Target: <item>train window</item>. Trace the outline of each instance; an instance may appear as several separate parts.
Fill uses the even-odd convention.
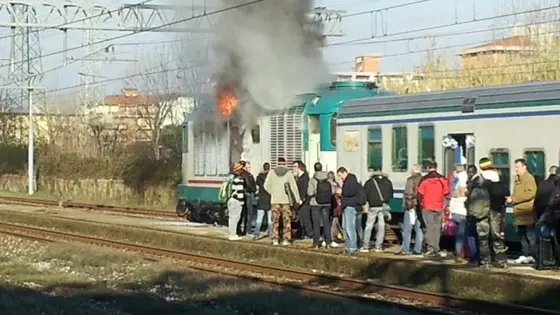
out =
[[[181,145],[182,153],[188,153],[188,126],[187,124],[183,124],[182,123],[181,128],[182,143]]]
[[[535,178],[537,182],[545,178],[546,174],[545,153],[543,150],[535,149],[534,150],[530,149],[531,150],[525,150],[524,157],[527,162],[527,166],[528,170]]]
[[[252,143],[255,144],[259,144],[260,142],[260,127],[257,123],[251,130]]]
[[[332,145],[336,145],[336,130],[337,114],[333,114],[330,118],[329,126],[330,130],[330,135],[331,143]]]
[[[510,187],[511,181],[510,179],[511,175],[510,162],[510,158],[509,153],[507,149],[492,149],[490,153],[490,157],[494,166],[499,173],[500,177],[500,181],[507,185],[508,189]]]
[[[434,159],[435,153],[435,139],[434,128],[433,124],[428,126],[420,126],[418,130],[418,159],[417,163],[422,166],[422,170],[428,170],[428,163]]]
[[[368,169],[377,169],[381,170],[383,164],[382,141],[382,132],[381,128],[369,128],[368,131],[368,142],[367,161]]]
[[[392,132],[392,170],[395,172],[406,172],[408,168],[408,153],[407,128],[404,126],[400,126],[396,127],[393,127]]]

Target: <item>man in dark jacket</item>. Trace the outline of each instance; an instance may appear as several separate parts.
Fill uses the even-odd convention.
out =
[[[303,202],[303,203],[298,209],[298,217],[300,225],[301,233],[300,233],[302,238],[313,238],[313,229],[312,225],[311,216],[310,201],[307,194],[309,182],[310,178],[305,166],[302,161],[295,161],[293,164],[293,172],[296,179],[299,194]]]
[[[240,175],[246,183],[245,197],[245,201],[243,209],[242,216],[238,225],[238,235],[246,235],[251,233],[251,229],[253,224],[254,213],[253,202],[253,195],[256,191],[256,184],[254,176],[251,173],[251,165],[249,161],[240,161],[239,163],[244,166]]]
[[[468,214],[476,218],[476,227],[479,240],[479,266],[488,266],[491,262],[495,267],[502,268],[506,268],[506,249],[504,241],[504,237],[501,231],[502,220],[504,219],[505,205],[505,199],[510,194],[506,185],[501,179],[489,158],[483,157],[479,162],[480,172],[472,178],[467,195],[466,205]]]
[[[362,252],[368,252],[369,250],[370,240],[373,228],[377,221],[376,229],[375,244],[374,252],[383,252],[382,245],[384,240],[385,232],[385,216],[389,215],[389,200],[393,198],[393,185],[387,174],[382,173],[380,169],[375,169],[370,178],[366,182],[364,186],[364,192],[369,205],[369,209],[367,214],[367,218],[362,248],[359,250]]]
[[[264,216],[266,215],[268,220],[267,229],[267,235],[270,236],[272,228],[272,219],[270,211],[271,207],[270,195],[264,188],[264,183],[268,174],[270,170],[270,164],[267,162],[263,164],[263,170],[259,174],[256,179],[257,191],[256,195],[257,197],[257,211],[254,234],[253,240],[258,240],[260,236],[260,233]]]
[[[357,251],[356,219],[360,208],[360,194],[363,193],[362,188],[354,174],[349,173],[345,167],[340,167],[337,171],[337,175],[341,178],[342,182],[341,203],[343,211],[343,227],[345,234],[345,251],[349,253],[353,253]]]
[[[425,254],[425,257],[430,258],[440,257],[439,252],[439,245],[441,234],[442,215],[445,204],[445,198],[449,193],[449,187],[447,179],[442,175],[437,172],[437,162],[429,162],[429,171],[427,175],[423,177],[419,183],[417,191],[419,196],[422,209],[422,215],[426,228],[425,237],[428,250]]]
[[[542,180],[538,183],[537,190],[535,198],[534,208],[538,219],[539,219],[546,209],[548,205],[550,197],[554,189],[554,180],[557,168],[558,167],[554,165],[549,168],[549,175],[547,179]]]

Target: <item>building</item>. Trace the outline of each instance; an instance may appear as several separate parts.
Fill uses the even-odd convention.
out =
[[[557,36],[555,36],[550,26],[546,25],[531,25],[533,26],[514,27],[512,36],[495,40],[466,49],[458,54],[462,68],[483,68],[487,66],[497,66],[517,64],[521,64],[528,61],[535,52],[541,46],[557,42]]]
[[[390,89],[396,86],[403,86],[418,85],[418,82],[422,80],[424,76],[420,73],[414,72],[380,72],[380,64],[381,55],[377,54],[368,54],[355,57],[354,66],[352,71],[338,71],[333,73],[335,76],[337,81],[356,81],[375,82],[378,86]]]

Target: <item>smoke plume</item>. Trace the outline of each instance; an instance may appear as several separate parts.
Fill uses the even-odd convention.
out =
[[[311,21],[309,14],[313,7],[313,0],[264,0],[264,1],[248,5],[220,14],[216,28],[215,52],[220,64],[214,78],[217,92],[225,88],[233,89],[240,101],[238,109],[244,121],[248,122],[260,110],[278,110],[290,107],[296,95],[313,91],[319,84],[328,80],[329,76],[327,67],[323,60],[320,48],[323,43],[323,38],[316,24]],[[253,0],[221,0],[222,6],[226,8],[250,2]]]

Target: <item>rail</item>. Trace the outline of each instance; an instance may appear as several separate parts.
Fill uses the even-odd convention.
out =
[[[419,301],[432,305],[495,314],[552,315],[560,315],[560,312],[521,305],[471,299],[418,290],[400,286],[377,284],[366,281],[304,271],[287,269],[251,263],[244,261],[237,261],[187,252],[119,241],[56,231],[35,227],[4,222],[0,222],[0,233],[6,233],[11,235],[51,241],[55,239],[61,239],[120,249],[132,250],[138,252],[184,260],[201,264],[224,267],[228,270],[220,270],[219,273],[240,277],[239,273],[230,273],[229,269],[232,269],[301,281],[307,284],[303,285],[282,283],[270,280],[256,279],[270,284],[288,286],[307,292],[342,298],[353,299],[381,304],[435,314],[450,313],[434,309],[426,309],[422,307],[368,298],[363,294],[378,294],[386,296]],[[327,290],[319,288],[321,286],[336,287],[351,292]],[[214,268],[196,267],[195,269],[212,272],[217,272]],[[253,276],[243,276],[254,280]]]
[[[57,206],[69,208],[76,208],[100,211],[106,211],[119,213],[133,215],[141,215],[163,217],[170,217],[177,218],[176,213],[172,211],[160,210],[144,209],[131,207],[97,204],[84,203],[68,201],[60,201],[45,199],[23,197],[5,196],[0,196],[0,200],[10,201],[16,203],[29,204],[45,206]]]

